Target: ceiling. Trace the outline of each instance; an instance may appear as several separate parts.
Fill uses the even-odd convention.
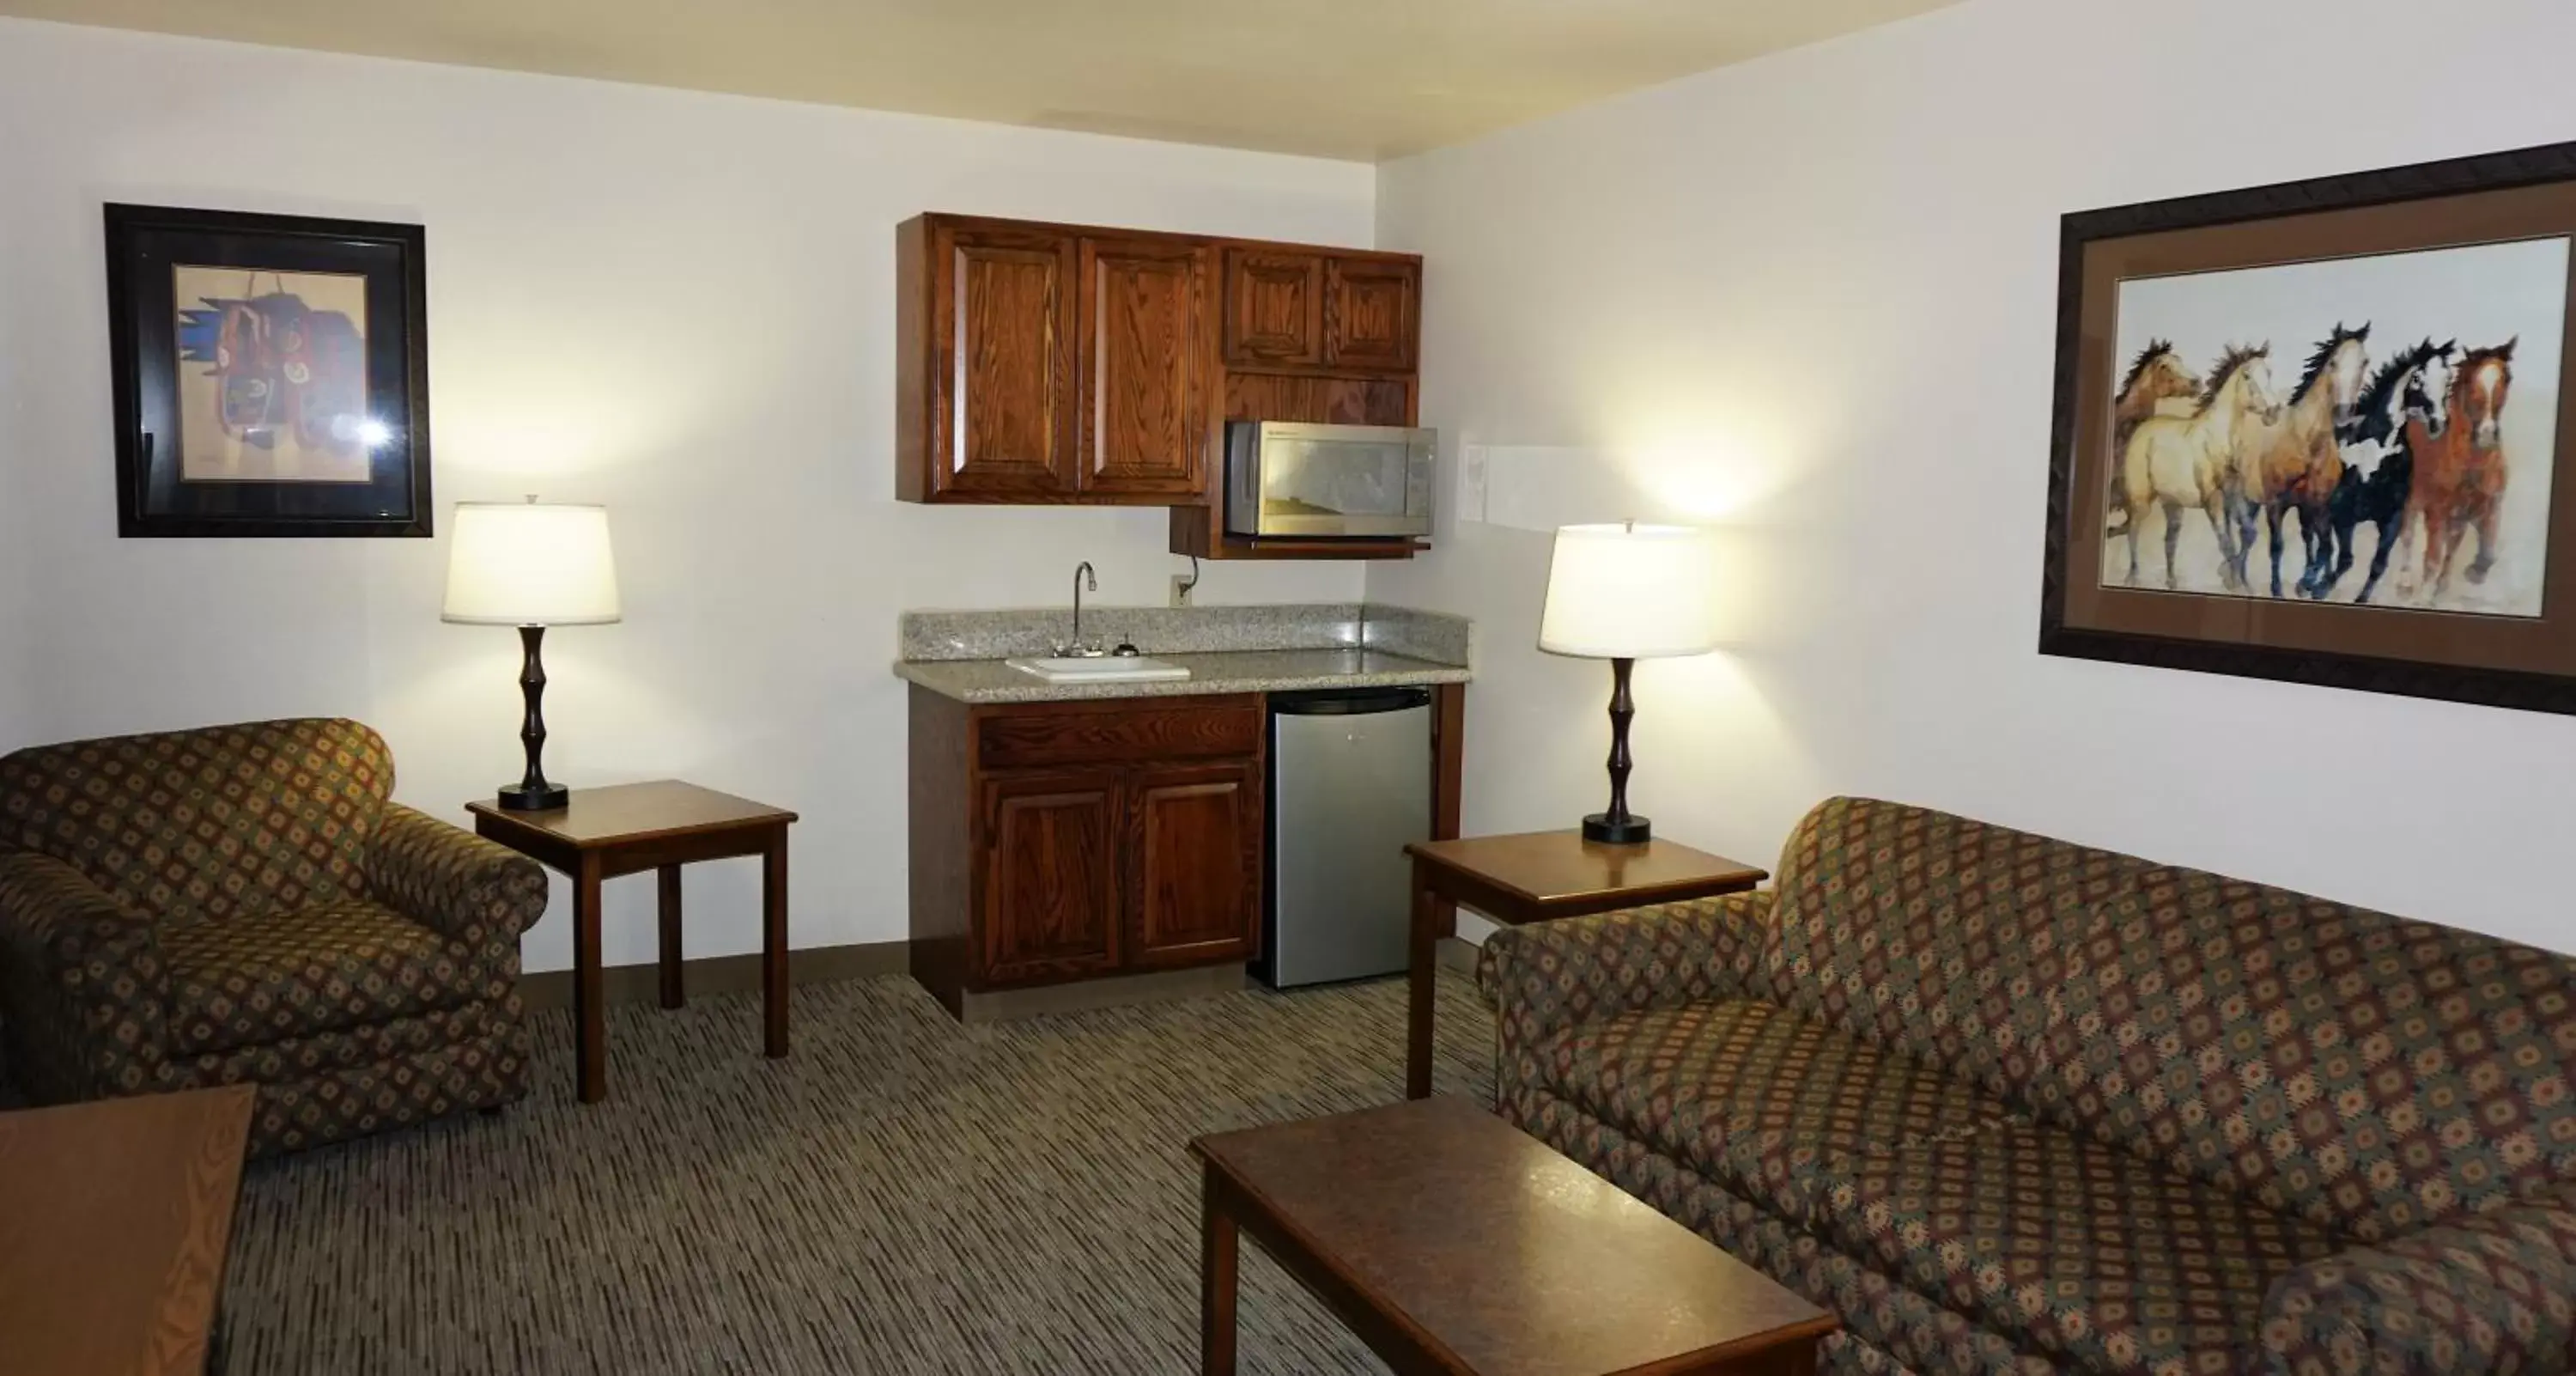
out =
[[[1683,75],[1937,8],[1952,0],[0,0],[0,14],[343,52],[603,79],[1358,160],[1402,156]]]

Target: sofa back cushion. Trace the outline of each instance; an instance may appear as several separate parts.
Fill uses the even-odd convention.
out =
[[[53,855],[126,903],[155,916],[220,918],[236,912],[296,909],[321,901],[364,896],[364,850],[394,780],[390,754],[379,735],[353,720],[305,719],[119,737],[32,748],[0,758],[0,844]]]
[[[2038,1048],[2014,1017],[2056,975],[2063,949],[2088,926],[2093,904],[2130,889],[2149,867],[2142,861],[1930,810],[1866,799],[1835,798],[1809,812],[1783,850],[1765,961],[1791,1006],[1817,1019],[1937,1065],[2007,1096],[2032,1076]]]
[[[2042,1066],[2024,1091],[2033,1107],[2154,1155],[2174,1167],[2367,1240],[2382,1240],[2528,1198],[2576,1175],[2576,959],[2484,936],[2194,871],[2170,870],[2096,907],[2095,923],[2037,1009]]]
[[[2381,1238],[2500,1204],[2576,1175],[2576,960],[2503,941],[1900,805],[1837,798],[1810,813],[1784,852],[1767,962],[1802,1011],[1938,1064],[2052,1121],[2361,1238]]]

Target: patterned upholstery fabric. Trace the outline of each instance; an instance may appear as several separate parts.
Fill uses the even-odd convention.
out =
[[[2369,1240],[2507,1203],[2576,1170],[2576,958],[1891,804],[1841,798],[1811,812],[1784,854],[1779,919],[1766,947],[1798,1008],[1855,1034],[1903,1048],[2118,1147]]]
[[[1966,1138],[2016,1117],[2014,1110],[1961,1081],[1770,1004],[1737,1000],[1622,1015],[1561,1033],[1543,1048],[1544,1086],[1687,1163],[1714,1183],[1786,1214],[1798,1212],[1809,1195],[1850,1169],[1853,1159],[1942,1138]]]
[[[2511,943],[2205,875],[2178,873],[2101,906],[2085,942],[2069,950],[2044,1002],[2042,1072],[2024,1088],[2035,1104],[2181,1170],[2371,1240],[2506,1204],[2576,1173],[2576,961]]]
[[[2302,1268],[2275,1283],[2261,1328],[2262,1345],[2277,1368],[2301,1376],[2403,1376],[2471,1370],[2506,1372],[2564,1371],[2576,1346],[2576,1186],[2562,1186],[2539,1199],[2428,1229],[2379,1247],[2361,1248]]]
[[[1501,1039],[1498,1092],[1504,1114],[1844,1316],[1854,1347],[1825,1354],[1841,1370],[2200,1372],[2270,1366],[2293,1371],[2576,1372],[2565,1301],[2576,1262],[2576,959],[1898,805],[1837,798],[1812,812],[1785,848],[1777,894],[1499,931],[1482,958]]]
[[[459,977],[465,964],[434,931],[364,900],[332,903],[297,910],[167,925],[161,947],[171,976],[171,1050],[180,1055],[219,1051],[404,1018],[466,1002],[471,996]]]
[[[0,759],[0,1025],[12,1074],[40,1104],[238,1082],[262,1086],[251,1142],[259,1155],[312,1146],[523,1096],[526,1056],[517,995],[518,939],[543,913],[547,884],[535,862],[387,800],[394,772],[382,739],[356,722],[308,719],[39,747]]]
[[[2234,1369],[2233,1351],[2255,1331],[2269,1285],[2302,1262],[2332,1255],[2344,1245],[2334,1234],[2052,1125],[2001,1128],[1853,1159],[1793,1218],[1834,1245],[2021,1345],[2096,1371],[2224,1373]]]
[[[309,720],[121,737],[30,749],[0,759],[0,844],[60,858],[125,902],[163,918],[278,910],[362,894],[367,836],[392,786],[392,761],[380,736],[353,721]]]

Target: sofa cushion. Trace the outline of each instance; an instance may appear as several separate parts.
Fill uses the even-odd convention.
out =
[[[1835,798],[1811,812],[1784,851],[1776,913],[1764,955],[1792,1008],[1975,1081],[1991,1094],[2150,1160],[2363,1239],[2385,1238],[2485,1209],[2576,1172],[2576,958],[2200,872],[2168,867],[1910,806]]]
[[[2040,1066],[2024,1097],[2188,1173],[2366,1239],[2385,1239],[2481,1211],[2576,1174],[2576,961],[2529,947],[2213,876],[2181,873],[2101,904],[2099,933],[2068,953],[2064,972],[2028,1011],[2042,1019]]]
[[[1803,1207],[1813,1170],[1851,1155],[1883,1152],[1924,1140],[1963,1136],[2013,1116],[2008,1106],[1934,1070],[1767,1003],[1736,1000],[1629,1014],[1575,1027],[1548,1040],[1537,1051],[1550,1089],[1623,1132],[1687,1162],[1708,1178],[1788,1216]]]
[[[2256,1345],[2266,1292],[2275,1279],[2346,1245],[2335,1234],[2054,1125],[2003,1123],[1966,1135],[1920,1141],[1888,1151],[1854,1155],[1810,1176],[1807,1227],[1918,1291],[2023,1344],[2089,1370],[2166,1375],[2232,1372]]]
[[[1974,1080],[1998,1096],[2009,1095],[2030,1073],[2032,1048],[2012,1024],[2012,1012],[2049,984],[2062,948],[2094,925],[2093,904],[2132,888],[2152,868],[2145,861],[1920,808],[1864,799],[1836,798],[1810,811],[1782,850],[1777,905],[1764,956],[1789,1005],[1816,1019]]]
[[[170,925],[160,937],[170,981],[173,1051],[191,1056],[346,1029],[460,1006],[473,998],[467,960],[438,934],[370,901],[346,901],[303,909]]]
[[[73,865],[94,883],[142,912],[166,918],[209,917],[292,909],[365,894],[364,862],[369,834],[393,783],[393,765],[384,741],[370,728],[349,720],[310,718],[111,738],[25,749],[0,759],[0,844],[36,851]]]

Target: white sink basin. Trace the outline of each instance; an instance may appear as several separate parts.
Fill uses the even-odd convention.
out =
[[[1076,658],[1012,658],[1005,661],[1008,666],[1052,684],[1142,682],[1187,680],[1191,672],[1185,667],[1152,658],[1135,656]]]

